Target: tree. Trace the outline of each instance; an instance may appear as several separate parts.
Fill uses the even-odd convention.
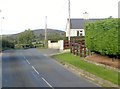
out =
[[[28,30],[26,30],[18,35],[18,43],[21,44],[26,44],[31,45],[34,39],[35,39],[35,34],[34,36],[33,30],[32,32],[29,28]]]
[[[61,40],[64,38],[63,36],[57,33],[53,33],[49,35],[48,40],[56,41]]]

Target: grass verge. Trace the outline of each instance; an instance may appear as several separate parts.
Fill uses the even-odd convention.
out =
[[[90,73],[91,73],[97,76],[109,81],[113,83],[118,85],[118,80],[119,82],[118,78],[119,80],[118,76],[118,72],[117,72],[113,70],[106,69],[105,67],[95,65],[95,64],[90,63],[86,62],[83,60],[81,60],[79,56],[75,56],[70,53],[63,53],[65,54],[60,54],[52,56],[52,57],[61,62],[69,63],[70,64],[76,67],[84,70],[89,72]]]

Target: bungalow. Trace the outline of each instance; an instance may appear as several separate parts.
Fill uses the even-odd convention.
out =
[[[78,36],[85,36],[84,25],[85,19],[81,18],[79,19],[75,18],[71,18],[70,21],[70,35],[71,37]],[[67,18],[67,23],[65,31],[66,33],[66,37],[70,36],[69,35],[69,21]],[[93,22],[99,20],[104,20],[102,19],[86,19],[86,21],[91,22]]]

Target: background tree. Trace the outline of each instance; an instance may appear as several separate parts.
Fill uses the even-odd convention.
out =
[[[35,36],[33,32],[33,30],[32,32],[29,28],[28,30],[26,30],[18,35],[18,43],[21,44],[27,44],[31,45],[35,38]]]
[[[65,38],[63,36],[57,33],[53,33],[49,35],[48,40],[54,41],[63,40]]]

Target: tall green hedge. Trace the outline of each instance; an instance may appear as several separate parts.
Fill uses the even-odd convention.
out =
[[[118,31],[120,30],[119,27],[120,24],[117,22],[120,21],[120,19],[110,18],[108,19],[100,20],[95,22],[89,23],[91,22],[87,23],[86,21],[85,26],[85,40],[87,48],[91,50],[92,51],[100,53],[104,55],[120,55],[120,49],[118,49],[118,45],[120,45],[120,41],[119,43],[118,38],[120,32]]]

